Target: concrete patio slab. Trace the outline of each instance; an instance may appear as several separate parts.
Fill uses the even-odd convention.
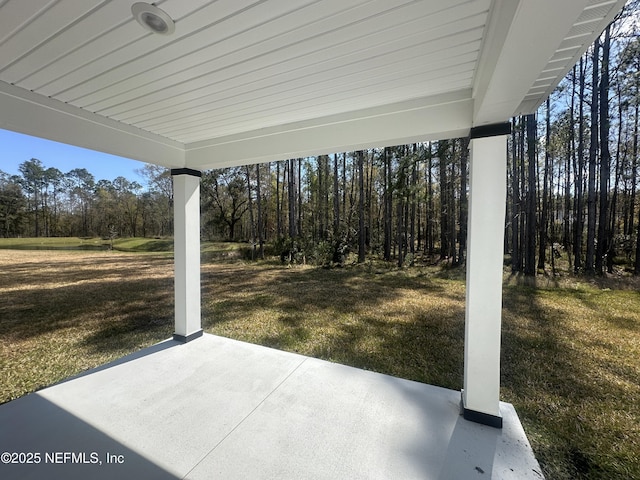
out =
[[[504,428],[500,430],[468,422],[460,416],[460,392],[453,391],[206,334],[195,341],[183,344],[170,340],[54,386],[0,406],[0,452],[8,452],[0,466],[0,478],[78,478],[299,479],[470,479],[540,479],[542,475],[513,406],[501,403]]]

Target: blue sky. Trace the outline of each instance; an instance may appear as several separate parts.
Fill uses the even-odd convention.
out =
[[[0,129],[0,170],[10,174],[19,174],[18,168],[20,164],[32,158],[38,158],[46,168],[54,167],[65,173],[76,168],[84,168],[92,174],[96,180],[113,180],[120,175],[131,181],[137,181],[144,185],[144,179],[134,171],[142,168],[145,163],[60,143],[16,133]]]

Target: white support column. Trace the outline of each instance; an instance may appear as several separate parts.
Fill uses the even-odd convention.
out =
[[[172,169],[171,173],[173,177],[174,205],[174,257],[175,279],[175,328],[174,339],[179,341],[186,342],[202,336],[201,319],[200,257],[200,182],[201,172],[189,169]]]
[[[467,249],[465,340],[464,363],[464,387],[462,395],[463,418],[500,428],[502,423],[499,406],[503,251],[506,193],[506,135],[510,130],[510,123],[473,128],[471,134],[470,188]]]

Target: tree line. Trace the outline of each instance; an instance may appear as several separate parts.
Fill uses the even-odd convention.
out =
[[[139,183],[120,176],[112,180],[97,180],[86,168],[77,168],[65,173],[53,167],[46,167],[41,160],[33,158],[19,164],[19,175],[10,175],[0,170],[0,237],[49,237],[72,236],[84,237],[143,236],[169,236],[173,233],[171,201],[172,187],[169,171],[163,168],[146,164],[140,171],[147,181],[149,187],[145,190]]]
[[[263,257],[268,246],[285,260],[340,265],[351,252],[362,262],[372,254],[401,266],[421,261],[445,262],[453,266],[464,264],[466,247],[469,141],[468,137],[366,150],[207,171],[203,173],[201,188],[202,234],[205,239],[250,242],[253,257]],[[640,42],[636,24],[638,2],[630,2],[624,14],[605,30],[536,114],[513,118],[507,151],[508,165],[504,248],[513,272],[532,276],[543,269],[555,270],[557,257],[563,257],[575,273],[602,274],[619,263],[640,274],[640,202],[638,198],[638,112],[640,101]],[[141,171],[147,181],[147,188],[123,178],[96,181],[86,169],[76,169],[64,174],[34,158],[21,164],[20,175],[10,176],[0,171],[0,236],[168,236],[172,234],[171,179],[168,170],[146,164]]]

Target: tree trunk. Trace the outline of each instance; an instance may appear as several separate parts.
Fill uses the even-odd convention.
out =
[[[409,250],[412,256],[411,260],[412,266],[415,260],[415,251],[416,229],[416,195],[418,178],[417,169],[417,158],[416,152],[417,148],[416,144],[413,144],[412,160],[411,165],[411,186],[412,186],[410,194],[410,217]]]
[[[334,217],[333,227],[333,231],[334,243],[338,239],[340,223],[340,217],[339,176],[338,159],[338,155],[334,153],[333,171],[334,169],[333,180],[333,213]]]
[[[511,223],[512,227],[511,252],[511,269],[512,273],[519,272],[521,263],[520,232],[519,226],[520,222],[520,191],[519,187],[520,183],[519,173],[518,150],[518,144],[516,136],[517,127],[515,116],[512,120],[512,131],[511,135],[512,139],[512,192]]]
[[[342,157],[342,217],[345,218],[347,217],[346,199],[347,191],[347,186],[346,175],[347,169],[346,160],[347,156],[346,152],[343,152]],[[349,224],[347,224],[347,232],[349,227]]]
[[[546,121],[545,150],[545,162],[543,186],[542,201],[542,209],[539,233],[539,244],[538,269],[544,270],[546,258],[546,251],[548,236],[549,199],[549,178],[551,167],[551,158],[550,151],[551,137],[550,132],[551,128],[550,115],[550,98],[547,97],[546,105],[547,111]]]
[[[537,204],[536,185],[536,167],[537,163],[536,156],[536,146],[537,130],[535,114],[526,115],[527,141],[528,173],[527,183],[528,187],[527,196],[527,210],[526,241],[524,274],[527,276],[535,276],[536,272],[535,255],[535,251],[536,243],[535,239],[536,235],[536,208]]]
[[[640,275],[640,210],[639,208],[638,219],[638,223],[639,227],[637,232],[636,245],[634,272],[634,275]]]
[[[396,218],[397,226],[396,230],[397,239],[396,243],[397,249],[397,264],[400,269],[404,263],[404,258],[403,254],[404,250],[404,237],[403,214],[403,198],[400,194],[396,205]],[[402,192],[402,187],[398,184],[398,191]],[[401,171],[402,167],[401,165],[400,169]]]
[[[295,230],[297,235],[299,236],[303,234],[303,210],[302,185],[302,158],[298,158],[297,163],[297,176],[293,175],[296,180],[297,191],[296,196],[298,205],[297,206],[297,221]]]
[[[584,224],[583,210],[584,208],[584,192],[583,188],[584,182],[584,99],[585,83],[584,58],[581,56],[579,69],[580,73],[579,96],[579,122],[577,156],[577,164],[573,166],[576,173],[575,188],[576,189],[574,215],[575,220],[574,235],[574,272],[579,273],[583,266],[582,259],[582,248]]]
[[[455,182],[456,154],[457,139],[452,142],[451,154],[451,158],[449,163],[450,169],[447,188],[448,202],[448,210],[449,218],[448,222],[449,226],[449,232],[448,236],[449,240],[449,251],[448,255],[451,260],[451,264],[454,266],[458,266],[456,246],[457,235],[456,228],[456,223],[458,219],[456,215]]]
[[[635,110],[634,128],[633,151],[633,165],[632,169],[633,175],[632,186],[631,215],[633,221],[634,207],[634,203],[636,191],[636,184],[638,161],[638,139],[639,135],[638,122],[638,116],[639,112],[638,103],[636,103]],[[634,273],[636,275],[640,275],[640,210],[639,208],[638,219],[638,226],[637,231]],[[633,223],[631,220],[630,231],[633,232]]]
[[[281,162],[276,162],[276,234],[278,239],[282,237],[283,232],[282,231],[281,201],[280,198],[281,194],[280,189],[280,168]]]
[[[604,274],[604,262],[611,242],[608,217],[609,215],[609,196],[611,160],[609,145],[609,101],[608,97],[609,83],[609,62],[610,40],[610,24],[605,30],[605,38],[602,47],[603,55],[601,69],[602,71],[599,91],[600,99],[600,109],[599,113],[600,117],[600,150],[601,154],[600,169],[600,185],[598,231],[598,236],[596,260],[596,270],[599,275]]]
[[[365,241],[366,251],[370,250],[373,232],[373,200],[374,168],[375,150],[367,150],[366,163],[365,167],[367,172],[366,176],[367,180],[365,187],[366,196],[365,197]]]
[[[428,145],[428,153],[427,198],[427,240],[426,244],[428,257],[433,257],[435,249],[434,230],[434,215],[435,217],[433,202],[433,158],[431,141]]]
[[[440,192],[440,256],[441,260],[448,259],[450,250],[449,245],[449,223],[448,202],[447,185],[448,181],[447,176],[447,158],[449,146],[448,141],[439,141],[438,146],[439,172]]]
[[[598,70],[600,42],[597,38],[594,43],[592,76],[593,82],[593,87],[591,107],[591,126],[589,156],[589,166],[587,220],[587,248],[585,266],[585,272],[589,274],[594,274],[595,270],[594,259],[595,261],[596,222],[596,175],[598,144],[598,103],[599,99],[597,86],[598,84]]]
[[[638,171],[639,154],[638,149],[639,127],[638,129],[639,123],[638,119],[639,115],[639,109],[640,99],[638,99],[635,106],[634,125],[632,148],[632,172],[630,204],[629,209],[630,210],[628,231],[628,235],[632,237],[634,230],[634,218],[636,191],[636,182]],[[638,224],[639,235],[640,233],[640,221]],[[636,93],[640,96],[640,91]]]
[[[323,201],[324,205],[324,224],[323,239],[326,240],[329,238],[330,226],[330,219],[329,192],[330,188],[329,186],[330,174],[329,155],[324,155],[323,163],[324,169],[324,179],[325,183],[324,188],[324,197]]]
[[[572,241],[570,221],[571,201],[571,166],[576,164],[576,153],[574,124],[575,106],[576,68],[574,65],[572,73],[572,86],[570,106],[569,125],[569,135],[567,149],[567,157],[565,163],[564,207],[563,226],[563,246],[567,254],[569,262],[569,269],[573,267],[572,262],[571,247]],[[574,167],[574,175],[578,175],[577,174]]]
[[[296,228],[297,222],[296,208],[297,204],[296,194],[297,190],[296,185],[296,160],[292,159],[288,161],[288,189],[289,223],[289,237],[293,238],[297,237],[298,233]]]
[[[384,244],[383,248],[385,261],[391,261],[392,227],[392,181],[391,176],[392,172],[391,167],[391,159],[389,155],[389,148],[385,147],[383,151],[384,185],[383,201],[384,203]]]
[[[251,260],[255,260],[256,252],[256,230],[254,220],[252,192],[250,176],[250,170],[248,164],[245,168],[247,184],[248,198],[248,206],[250,222],[251,241],[252,245],[251,252]]]
[[[527,176],[525,172],[527,171],[527,162],[525,154],[526,124],[526,116],[520,116],[520,133],[518,145],[519,150],[518,157],[520,160],[519,172],[520,170],[520,200],[519,229],[520,239],[519,237],[520,252],[518,270],[520,272],[524,272],[524,268],[526,251],[527,221],[527,201],[526,196],[527,188]]]
[[[365,220],[364,199],[365,195],[364,184],[364,155],[362,150],[357,152],[359,187],[359,205],[358,209],[359,213],[358,249],[358,262],[362,264],[365,260]]]
[[[460,233],[458,259],[459,264],[464,264],[466,255],[467,230],[468,212],[467,183],[467,178],[470,137],[466,137],[462,139],[461,149],[460,172],[460,202],[459,215]]]
[[[620,181],[627,162],[627,155],[628,149],[624,148],[624,154],[622,154],[623,120],[622,97],[620,89],[618,85],[618,127],[617,136],[616,159],[614,171],[614,186],[612,194],[612,199],[610,204],[608,221],[609,237],[607,256],[607,269],[608,273],[613,273],[613,265],[615,254],[615,245],[614,241],[615,237],[619,232],[619,223],[617,213]],[[624,224],[627,217],[626,213],[623,208],[622,216]],[[626,228],[624,228],[622,234],[626,234]]]
[[[261,184],[260,165],[256,163],[256,191],[257,213],[257,228],[259,247],[259,252],[258,254],[260,259],[264,259],[264,234],[263,211],[262,205]]]

